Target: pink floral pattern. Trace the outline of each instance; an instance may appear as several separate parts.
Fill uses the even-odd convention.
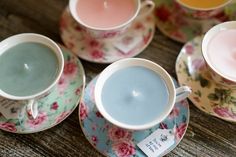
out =
[[[162,122],[159,124],[159,128],[162,129],[168,129],[168,128],[167,124],[166,124]]]
[[[100,152],[106,156],[116,157],[134,157],[138,156],[143,157],[145,156],[141,151],[136,145],[143,139],[151,134],[158,129],[162,129],[163,132],[167,131],[172,133],[176,132],[176,126],[178,126],[177,131],[179,132],[175,135],[178,137],[182,137],[184,133],[187,128],[187,124],[185,129],[182,125],[182,123],[188,124],[189,118],[189,111],[187,99],[173,105],[175,106],[172,112],[169,117],[176,117],[174,118],[167,118],[162,122],[160,124],[153,127],[149,129],[137,131],[133,131],[120,128],[107,121],[101,114],[97,109],[94,101],[93,100],[93,95],[94,87],[96,83],[97,77],[89,83],[85,89],[84,97],[79,108],[80,112],[83,111],[85,112],[80,113],[79,116],[80,121],[83,132],[90,143]],[[172,142],[174,142],[163,153],[163,155],[167,154],[170,150],[169,148],[174,148],[181,141],[174,138]],[[87,114],[85,107],[90,108]],[[161,138],[161,134],[159,137]]]
[[[68,76],[67,78],[63,73],[59,80],[57,84],[57,87],[59,95],[63,95],[65,90],[66,90],[69,84]]]
[[[66,62],[64,66],[64,69],[63,74],[66,75],[76,75],[77,71],[77,64],[76,64],[72,62]]]
[[[212,110],[218,115],[225,118],[230,118],[228,117],[232,118],[236,118],[236,113],[233,113],[233,112],[228,109],[230,108],[224,107],[217,107]]]
[[[84,91],[85,82],[84,71],[80,61],[77,58],[77,56],[73,55],[70,51],[63,46],[59,45],[62,51],[64,58],[66,67],[61,77],[54,88],[44,95],[36,99],[38,105],[38,109],[39,113],[36,119],[27,116],[32,114],[28,112],[28,109],[25,113],[25,107],[21,108],[24,110],[17,115],[19,118],[6,119],[6,118],[0,115],[0,129],[11,132],[20,133],[33,133],[45,130],[50,128],[58,124],[68,116],[77,107],[78,103],[81,99],[82,95]],[[27,103],[27,101],[19,101],[19,105],[24,105],[21,103]],[[62,21],[62,24],[65,28],[68,26],[63,24],[66,21]]]
[[[98,47],[100,44],[97,40],[93,39],[90,41],[89,40],[89,44],[91,48]]]
[[[178,140],[180,140],[183,136],[186,130],[187,124],[186,123],[182,123],[176,127],[175,134],[175,138]]]
[[[162,6],[157,7],[155,13],[156,16],[163,22],[164,22],[168,21],[171,15],[171,13],[168,8],[167,9],[164,5],[160,5]]]
[[[180,109],[178,107],[174,107],[168,117],[168,118],[172,119],[178,117],[180,112]]]
[[[92,101],[95,102],[95,96],[94,92],[95,88],[95,85],[92,85],[91,88],[89,95],[90,95]]]
[[[108,133],[109,139],[112,141],[116,141],[124,139],[130,140],[132,136],[132,133],[128,131],[118,127],[114,126],[110,128],[109,127]]]
[[[17,131],[16,127],[14,123],[6,122],[4,123],[0,123],[0,128],[11,132],[16,132]]]
[[[92,58],[96,59],[100,59],[103,58],[104,54],[102,51],[98,50],[93,50],[91,53]]]
[[[80,104],[80,108],[79,112],[81,113],[79,113],[81,120],[84,120],[88,115],[88,110],[89,110],[87,106],[83,103]]]
[[[55,103],[52,103],[51,108],[51,110],[57,110],[59,106],[57,102],[53,102]]]
[[[39,126],[46,121],[47,121],[48,117],[47,118],[47,113],[43,112],[40,112],[37,117],[36,119],[28,119],[27,122],[29,126],[30,124],[30,127],[35,128]]]
[[[61,37],[65,45],[72,50],[72,52],[85,60],[93,62],[102,63],[111,63],[120,59],[125,58],[132,57],[137,55],[142,52],[144,48],[146,48],[152,39],[154,35],[155,27],[155,20],[153,15],[147,16],[143,18],[136,19],[129,25],[131,26],[118,31],[105,31],[95,32],[87,31],[86,34],[79,29],[81,29],[77,22],[72,18],[68,9],[65,9],[62,15],[62,19],[65,24],[60,26],[60,31]],[[132,50],[126,53],[121,52],[121,50],[113,43],[119,43],[121,39],[126,37],[126,31],[129,37],[131,33],[133,38],[137,38],[141,37],[144,39],[133,46]],[[98,38],[94,37],[98,35]],[[126,43],[131,43],[130,41]],[[147,22],[143,22],[147,20]],[[103,40],[99,39],[103,38]],[[125,48],[125,43],[124,46]],[[129,46],[131,45],[126,45]]]
[[[93,140],[93,144],[95,147],[98,141],[97,135],[96,137],[94,134],[91,138],[92,142]]]
[[[136,153],[134,144],[133,143],[133,142],[125,140],[121,140],[123,141],[118,141],[112,145],[112,148],[115,153],[116,153],[117,157],[130,157]]]
[[[193,54],[194,50],[194,49],[193,45],[189,44],[188,43],[185,47],[186,54],[191,55]]]
[[[97,110],[96,115],[98,118],[103,118],[102,114],[98,111]]]
[[[197,108],[206,113],[217,117],[227,121],[234,122],[236,121],[236,105],[235,107],[236,99],[236,91],[233,87],[233,85],[230,85],[231,88],[220,85],[217,78],[219,78],[217,74],[209,68],[205,62],[201,52],[201,47],[203,36],[199,36],[185,44],[180,53],[176,62],[176,70],[178,79],[181,85],[186,85],[192,87],[192,93],[189,98]],[[189,47],[193,47],[193,52],[192,49],[190,54],[186,53],[186,52]],[[228,81],[221,79],[225,83]]]
[[[213,26],[219,23],[229,20],[235,20],[231,18],[228,17],[235,17],[232,15],[227,11],[219,12],[218,10],[210,11],[197,11],[186,9],[178,4],[175,0],[155,0],[156,2],[156,6],[155,15],[157,20],[156,21],[156,25],[159,29],[159,30],[172,39],[178,41],[182,43],[186,43],[188,41],[192,39],[196,36],[203,34]],[[210,17],[211,16],[212,17],[206,20],[206,19],[206,18]],[[199,18],[201,19],[205,19],[205,20],[199,20]]]
[[[65,111],[61,113],[56,119],[56,123],[58,123],[65,119],[71,112],[72,111]]]
[[[202,59],[194,59],[192,62],[192,66],[194,70],[198,70],[201,71],[205,69],[206,68],[206,64],[204,60]]]
[[[75,92],[76,95],[80,95],[81,93],[81,87],[78,87]]]

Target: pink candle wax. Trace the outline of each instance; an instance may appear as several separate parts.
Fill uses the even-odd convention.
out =
[[[216,70],[225,76],[226,76],[232,79],[236,79],[236,30],[232,29],[228,30],[223,30],[221,31],[213,37],[209,43],[207,51],[207,55],[208,57],[210,62]]]
[[[137,5],[135,0],[78,0],[77,5],[77,12],[78,16],[83,23],[89,26],[99,28],[109,28],[113,27],[118,26],[126,22],[131,18],[134,16],[136,9]]]

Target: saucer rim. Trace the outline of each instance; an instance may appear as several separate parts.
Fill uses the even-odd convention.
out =
[[[92,147],[100,154],[108,157],[108,154],[105,154],[96,148],[90,140],[86,135],[85,132],[86,132],[82,124],[82,121],[80,117],[80,108],[82,101],[85,105],[84,101],[84,97],[85,91],[89,84],[90,84],[95,78],[96,80],[99,75],[100,74],[96,75],[93,79],[91,79],[85,88],[83,94],[83,96],[78,106],[78,112],[79,124],[82,131],[83,135]],[[190,109],[189,105],[190,106],[189,102],[187,98],[181,101],[186,101],[188,105],[186,108],[187,110],[186,125],[186,129],[185,129],[183,134],[181,138],[179,139],[177,143],[176,142],[168,149],[165,150],[169,150],[160,156],[164,156],[168,154],[176,148],[180,143],[183,139],[185,135],[187,132],[189,126],[190,120]],[[179,82],[175,78],[171,76],[171,77],[175,83],[179,86]],[[160,124],[159,122],[158,124],[154,125],[156,126]],[[109,121],[108,121],[104,118],[106,121],[110,123]],[[137,147],[137,144],[135,144],[135,147]],[[114,126],[116,125],[112,124],[110,124]],[[166,119],[165,117],[164,121]],[[181,102],[176,102],[179,103]],[[95,111],[90,111],[93,112]],[[138,130],[141,131],[143,130]],[[157,130],[153,131],[154,132]],[[144,154],[146,155],[145,152]],[[172,129],[174,129],[173,127]],[[174,144],[174,148],[173,146]],[[142,151],[141,149],[140,151]]]
[[[67,48],[63,45],[59,43],[57,43],[57,44],[60,48],[65,50],[66,53],[68,53],[73,56],[77,58],[78,67],[82,68],[80,70],[83,77],[82,78],[83,83],[81,84],[83,84],[81,92],[81,96],[80,97],[76,103],[76,104],[72,110],[70,110],[71,112],[62,119],[59,123],[55,123],[54,125],[49,125],[51,126],[46,127],[43,129],[37,129],[39,130],[35,129],[36,130],[29,132],[31,131],[21,132],[17,131],[15,132],[1,128],[0,129],[0,130],[11,133],[18,134],[33,134],[47,130],[52,128],[56,126],[61,123],[71,115],[79,105],[81,102],[85,91],[86,81],[85,71],[83,66],[79,58]]]
[[[203,36],[205,35],[199,35],[190,40],[185,43],[180,50],[175,63],[175,70],[177,78],[178,83],[180,84],[181,81],[179,79],[179,75],[180,75],[177,71],[178,68],[177,67],[180,60],[180,59],[184,53],[183,54],[183,50],[188,43],[189,45],[189,42],[191,42],[197,39],[198,37],[200,41],[202,38],[203,40]],[[192,100],[189,96],[188,98],[194,106],[198,108],[201,111],[208,115],[213,116],[218,118],[229,122],[236,123],[236,119],[234,120],[222,117],[221,117],[213,112],[212,112],[208,110],[207,111],[203,109],[198,105],[195,105],[199,103],[195,102],[195,100]],[[214,84],[215,86],[215,83]]]

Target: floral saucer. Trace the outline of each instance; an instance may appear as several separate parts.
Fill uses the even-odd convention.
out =
[[[161,156],[166,154],[175,148],[179,143],[183,137],[187,129],[190,114],[189,110],[189,106],[187,100],[175,104],[174,108],[168,117],[162,122],[153,128],[141,131],[133,131],[133,132],[119,128],[106,121],[97,109],[96,109],[94,101],[94,88],[97,77],[89,83],[85,89],[84,95],[79,107],[79,116],[80,122],[83,132],[88,140],[97,151],[106,156],[115,157],[115,156],[122,157],[126,157],[130,156],[137,157],[145,157],[146,155],[138,148],[137,144],[152,133],[157,130],[166,131],[170,131],[173,137],[171,144],[162,152]]]
[[[149,44],[154,36],[155,28],[155,19],[153,15],[148,16],[140,19],[136,19],[132,24],[132,25],[125,33],[118,37],[110,39],[97,40],[92,38],[83,31],[82,30],[79,25],[72,17],[67,7],[62,15],[60,23],[60,31],[61,37],[65,45],[80,58],[91,62],[102,63],[111,63],[120,59],[126,58],[133,57],[137,55],[143,51]]]
[[[202,20],[196,19],[189,17],[186,16],[181,6],[172,0],[155,0],[156,6],[155,14],[156,20],[156,25],[159,29],[164,34],[172,39],[182,43],[184,43],[192,39],[196,36],[203,34],[208,31],[211,27],[222,22],[230,20],[235,20],[236,8],[236,3],[228,5],[223,12],[220,13],[213,18],[209,19]]]
[[[19,115],[18,118],[12,119],[5,119],[0,113],[0,129],[10,132],[15,133],[20,133],[22,134],[39,132],[50,128],[60,123],[72,113],[77,106],[81,99],[84,91],[85,83],[85,75],[83,67],[81,63],[75,55],[74,55],[65,48],[61,46],[65,60],[65,64],[63,73],[58,83],[53,91],[48,95],[42,98],[37,101],[39,113],[37,119],[29,119],[27,115]]]
[[[236,90],[230,89],[225,88],[215,83],[212,79],[206,67],[206,64],[203,58],[201,51],[201,43],[204,36],[198,36],[191,41],[187,42],[181,50],[176,62],[176,71],[179,83],[182,85],[186,85],[192,87],[192,93],[189,97],[193,104],[201,110],[211,115],[218,117],[227,121],[236,122]]]

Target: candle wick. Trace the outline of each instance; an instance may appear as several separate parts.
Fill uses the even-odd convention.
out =
[[[28,65],[25,63],[24,62],[24,67],[27,71],[28,70],[30,69]]]
[[[132,94],[135,98],[136,97],[140,95],[140,93],[134,90],[133,89]]]
[[[107,10],[108,6],[107,0],[104,0],[104,6]]]

